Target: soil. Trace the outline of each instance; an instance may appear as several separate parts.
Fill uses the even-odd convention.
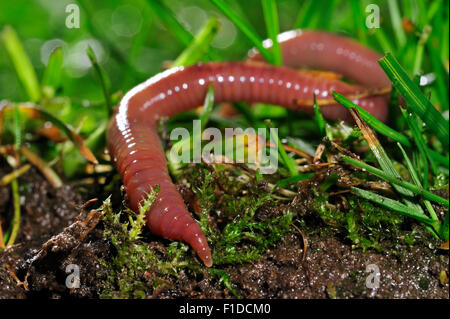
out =
[[[449,298],[448,272],[449,264],[448,251],[421,245],[410,247],[397,247],[401,254],[387,250],[382,253],[353,249],[350,243],[330,232],[325,235],[304,229],[304,237],[293,229],[275,248],[267,250],[259,261],[249,264],[228,266],[224,268],[236,288],[236,292],[243,298]],[[83,204],[92,197],[81,195],[79,188],[68,184],[56,190],[33,168],[20,177],[22,214],[20,232],[15,245],[0,253],[0,298],[98,298],[107,274],[102,264],[112,253],[112,246],[103,236],[101,217],[97,211],[87,209],[97,205],[91,204],[83,209]],[[187,270],[179,270],[178,277],[167,276],[167,282],[159,289],[152,289],[149,279],[147,298],[235,298],[233,294],[220,283],[209,279],[207,275],[195,276]],[[9,187],[0,187],[0,218],[4,230],[9,224],[12,214],[12,202]],[[81,283],[80,288],[66,288],[66,281],[72,270],[71,264],[79,265]],[[167,240],[146,236],[149,247],[166,254]],[[0,177],[8,172],[5,165],[0,164]],[[372,284],[379,288],[367,288],[366,281]],[[379,270],[379,286],[374,278]],[[303,242],[304,238],[308,243],[305,253]],[[152,269],[148,269],[148,277],[152,278]]]

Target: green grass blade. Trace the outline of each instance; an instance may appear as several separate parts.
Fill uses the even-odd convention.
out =
[[[279,43],[277,39],[279,33],[279,25],[277,9],[276,2],[275,0],[262,0],[262,4],[264,17],[268,36],[272,41],[272,45],[273,63],[276,65],[282,65],[282,57],[281,48]]]
[[[111,83],[108,77],[103,69],[99,64],[92,48],[88,47],[86,51],[87,54],[94,68],[97,77],[101,85],[101,86],[105,100],[107,111],[108,116],[111,116],[113,112],[113,107],[111,99]]]
[[[268,63],[274,63],[274,58],[272,53],[266,49],[263,45],[263,41],[255,31],[241,18],[235,13],[225,1],[221,0],[210,0],[210,2],[214,4],[219,10],[233,22],[238,29],[242,32],[261,54],[265,58]]]
[[[183,52],[177,58],[172,65],[172,67],[192,65],[200,61],[205,53],[209,50],[211,43],[216,35],[219,29],[219,25],[217,20],[215,17],[211,17],[205,24],[195,37]]]
[[[146,0],[147,3],[154,13],[158,16],[165,26],[178,40],[181,43],[186,47],[190,45],[194,38],[194,37],[175,17],[174,13],[166,6],[158,0]],[[207,53],[207,54],[210,59],[218,61],[222,60],[219,54],[210,48]]]
[[[397,0],[388,0],[388,3],[389,11],[391,19],[395,37],[399,48],[401,48],[405,46],[407,41],[406,35],[402,25],[402,17],[399,9]]]
[[[431,32],[431,26],[428,25],[424,27],[423,31],[420,36],[419,40],[416,47],[416,51],[413,69],[413,74],[415,75],[419,73],[421,71],[423,62],[424,50],[426,44],[428,40],[429,36]]]
[[[173,13],[170,9],[165,6],[158,0],[147,0],[147,2],[150,7],[162,21],[166,27],[183,45],[187,47],[192,42],[193,38],[192,34],[183,27],[180,22],[178,22]]]
[[[20,226],[21,216],[20,200],[19,187],[18,181],[19,180],[15,179],[11,181],[12,192],[13,194],[13,199],[14,213],[13,218],[11,222],[11,230],[6,246],[10,246],[14,244],[18,234]]]
[[[5,26],[1,32],[0,37],[13,64],[18,77],[20,81],[25,89],[28,96],[31,101],[35,102],[39,101],[41,94],[39,83],[34,69],[29,59],[15,30],[10,26]]]
[[[351,0],[350,2],[352,9],[354,24],[354,31],[355,29],[359,40],[366,45],[367,41],[367,35],[366,18],[366,14],[362,8],[362,4],[360,0]]]
[[[277,132],[277,130],[271,130],[270,132],[275,135],[274,138],[277,142],[279,157],[280,155],[283,162],[286,166],[291,176],[295,176],[299,174],[295,167],[295,163],[293,159],[287,155],[286,151],[285,150]],[[272,127],[271,123],[267,121],[266,123],[268,123],[267,126],[270,130]]]
[[[48,63],[43,75],[42,82],[43,91],[50,90],[49,95],[51,98],[54,94],[54,91],[59,87],[61,78],[63,59],[63,52],[61,47],[57,47],[51,54],[49,58]]]
[[[205,128],[207,123],[213,107],[214,105],[214,89],[212,85],[209,85],[208,88],[203,106],[201,116],[200,114],[201,127],[201,131],[202,133]]]
[[[321,136],[326,136],[326,123],[321,112],[316,100],[316,95],[314,94],[313,96],[314,102],[313,106],[314,110],[315,118],[317,125],[318,125]]]
[[[449,208],[449,201],[446,199],[415,185],[402,180],[391,176],[387,174],[381,170],[376,168],[361,161],[344,155],[342,158],[343,161],[358,168],[363,169],[376,176],[384,179],[388,181],[393,184],[399,185],[409,190],[415,194],[423,196],[424,198],[444,205]]]
[[[403,148],[400,143],[397,143],[397,144],[401,151],[405,160],[405,162],[414,184],[420,187],[421,185],[419,177],[404,149]],[[432,219],[434,220],[438,220],[438,218],[436,214],[434,209],[431,204],[429,200],[424,200],[424,203],[426,207],[429,212]]]
[[[356,108],[361,117],[366,123],[370,125],[372,129],[385,136],[390,138],[395,141],[400,143],[410,148],[411,144],[407,137],[401,133],[391,128],[382,122],[365,110],[342,95],[335,91],[333,91],[332,94],[336,101],[348,109]]]
[[[355,187],[351,187],[352,193],[366,199],[378,204],[400,214],[408,217],[413,218],[419,221],[432,226],[436,226],[436,221],[432,220],[432,219],[425,216],[418,210],[416,210],[409,206],[403,204],[399,202],[383,196]]]
[[[410,79],[405,71],[391,54],[388,54],[379,61],[380,65],[391,80],[394,86],[405,99],[407,103],[408,110],[416,114],[424,121],[427,126],[436,136],[448,151],[449,144],[449,123],[424,95],[414,82]]]
[[[21,118],[18,106],[14,103],[13,107],[14,135],[14,143],[16,150],[20,150],[22,143],[22,131]]]
[[[303,6],[301,7],[297,17],[294,25],[294,29],[305,28],[310,28],[313,26],[313,22],[318,19],[314,19],[317,18],[316,13],[319,11],[315,9],[318,2],[319,1],[313,0],[305,0]]]
[[[406,119],[408,125],[421,155],[423,159],[422,161],[425,169],[426,169],[426,174],[424,174],[424,187],[427,188],[428,182],[428,162],[429,160],[434,175],[437,175],[437,166],[434,161],[432,156],[429,154],[427,146],[419,127],[414,116],[411,114],[403,111],[403,114]]]

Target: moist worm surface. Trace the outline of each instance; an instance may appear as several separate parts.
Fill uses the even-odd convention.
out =
[[[171,179],[168,172],[165,154],[155,127],[161,117],[168,117],[200,106],[203,102],[208,85],[213,85],[215,94],[215,103],[246,101],[280,105],[289,109],[312,112],[312,100],[315,93],[324,116],[330,119],[340,119],[349,120],[349,114],[345,108],[334,103],[331,96],[332,89],[346,96],[378,118],[385,121],[388,113],[386,95],[371,95],[372,91],[390,86],[389,81],[377,63],[380,55],[350,39],[329,33],[310,31],[291,31],[279,35],[285,65],[291,67],[304,67],[334,71],[358,83],[354,85],[337,80],[314,76],[286,67],[272,66],[257,62],[262,58],[256,53],[251,54],[249,62],[206,63],[187,67],[172,68],[153,77],[129,91],[123,98],[110,122],[107,133],[107,142],[109,151],[125,186],[131,209],[137,211],[140,202],[153,187],[160,186],[158,197],[147,214],[147,224],[152,233],[173,240],[182,240],[189,244],[208,267],[212,265],[211,251],[198,223],[193,219]],[[268,47],[272,44],[267,40],[264,45]]]

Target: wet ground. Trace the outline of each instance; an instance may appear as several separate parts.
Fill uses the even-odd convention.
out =
[[[313,231],[304,230],[302,235],[294,229],[275,247],[267,250],[260,260],[252,264],[235,265],[224,267],[238,295],[244,298],[449,298],[448,272],[449,264],[448,251],[422,245],[396,247],[395,251],[387,250],[382,253],[352,249],[351,244],[337,234],[329,233],[325,236]],[[22,213],[20,233],[15,245],[0,253],[0,298],[98,298],[107,274],[101,260],[107,260],[112,253],[111,244],[103,238],[101,212],[92,209],[93,203],[82,210],[83,204],[90,198],[83,198],[77,188],[67,185],[57,191],[33,168],[20,178]],[[164,282],[157,290],[152,287],[151,280],[155,270],[150,268],[143,283],[146,288],[146,298],[234,298],[233,294],[223,284],[211,279],[207,273],[193,275],[189,270],[179,270],[178,277],[166,275]],[[12,213],[12,203],[9,187],[0,187],[0,218],[3,225],[9,225]],[[167,254],[167,242],[151,236],[147,238],[149,248],[158,250],[162,255]],[[78,265],[81,281],[79,288],[67,288],[66,282],[74,270],[71,265]],[[306,253],[303,245],[306,239],[307,245]],[[0,167],[0,176],[6,173]]]

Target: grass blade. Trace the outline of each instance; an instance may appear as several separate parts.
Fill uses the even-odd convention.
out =
[[[274,134],[274,140],[277,141],[278,150],[278,154],[280,155],[283,162],[286,166],[291,176],[295,176],[299,174],[297,170],[295,168],[295,163],[293,159],[287,155],[286,151],[283,147],[283,145],[276,129],[272,129],[274,130],[270,130],[271,134]],[[273,128],[273,127],[269,121],[266,121],[267,127],[268,129]]]
[[[423,62],[424,49],[427,42],[430,34],[431,32],[431,26],[428,25],[424,27],[423,31],[420,36],[419,40],[416,47],[416,52],[413,69],[413,73],[414,75],[418,74],[421,70]]]
[[[6,247],[13,245],[17,237],[20,226],[21,217],[20,198],[19,190],[18,181],[19,180],[15,179],[11,181],[11,185],[13,196],[13,201],[14,213],[12,221],[11,230],[9,237],[7,241]]]
[[[406,100],[408,110],[416,114],[424,121],[427,126],[436,136],[448,151],[449,143],[449,123],[424,95],[414,82],[410,79],[405,71],[391,54],[388,54],[378,61],[380,65],[391,80],[393,85]]]
[[[29,109],[33,112],[36,112],[36,117],[40,117],[45,121],[49,121],[67,135],[67,136],[76,146],[79,151],[86,159],[92,163],[97,164],[98,162],[95,157],[89,149],[84,143],[82,138],[73,130],[63,122],[54,116],[50,113],[44,110],[37,107],[29,106],[21,106],[19,107]]]
[[[208,88],[205,98],[203,106],[201,116],[200,114],[201,128],[202,133],[205,128],[214,105],[214,89],[212,85],[209,85]]]
[[[294,29],[305,28],[311,28],[312,24],[313,18],[316,18],[315,13],[318,12],[315,8],[315,4],[319,3],[317,2],[319,1],[309,0],[305,0],[303,6],[301,7],[297,17],[294,25]]]
[[[194,37],[175,17],[172,11],[158,0],[147,0],[147,3],[154,13],[158,16],[165,26],[178,40],[181,43],[186,47],[190,45],[194,38]],[[210,59],[219,61],[222,60],[219,54],[210,48],[207,53],[207,54]]]
[[[402,19],[398,5],[398,4],[397,0],[388,0],[389,12],[391,17],[392,25],[394,30],[394,34],[399,48],[401,48],[405,46],[406,42],[407,41],[405,32],[402,25]]]
[[[314,93],[313,100],[314,98],[314,103],[313,105],[314,109],[315,119],[319,128],[319,130],[321,134],[321,136],[326,136],[326,123],[321,112],[316,100],[316,96]]]
[[[383,196],[355,187],[351,187],[351,192],[354,194],[378,204],[387,208],[402,215],[415,219],[423,223],[427,224],[431,226],[436,226],[440,223],[435,221],[434,220],[423,215],[420,211],[399,202]]]
[[[429,161],[434,175],[437,175],[437,166],[434,161],[431,155],[429,154],[427,146],[419,127],[414,116],[412,114],[404,112],[403,110],[403,114],[412,133],[414,139],[416,143],[418,149],[422,157],[422,162],[426,170],[426,174],[424,174],[424,187],[427,188],[428,182],[428,159]]]
[[[383,171],[391,177],[400,179],[401,177],[395,167],[377,138],[366,122],[363,121],[355,108],[350,108],[349,110],[354,119],[356,123],[360,129],[370,148],[372,152],[376,158]],[[401,194],[406,196],[410,196],[413,194],[411,192],[401,187],[394,185],[394,188]]]
[[[407,137],[401,133],[391,128],[382,122],[365,110],[348,99],[344,96],[333,90],[332,94],[336,101],[348,109],[356,108],[359,114],[364,121],[371,126],[374,130],[383,135],[390,138],[395,141],[400,143],[410,148],[411,144]]]
[[[42,86],[44,91],[49,97],[53,97],[55,90],[59,87],[61,78],[62,67],[63,61],[63,52],[61,47],[57,47],[51,54],[49,58],[48,63],[43,75],[42,82]]]
[[[30,100],[36,102],[40,99],[41,93],[38,80],[34,69],[25,51],[17,34],[13,28],[9,26],[5,26],[0,34],[0,37],[3,41],[5,47],[14,66],[19,79],[25,89]]]
[[[62,186],[63,184],[60,178],[56,173],[49,165],[30,149],[24,146],[22,146],[20,150],[23,156],[32,164],[41,171],[41,172],[52,185],[54,188],[58,188]]]
[[[272,41],[272,45],[273,63],[276,65],[282,65],[282,57],[281,48],[279,43],[277,39],[279,33],[279,25],[277,9],[276,2],[275,0],[262,0],[262,4],[264,17],[268,36]]]
[[[345,162],[358,168],[363,169],[372,174],[380,178],[382,178],[393,184],[399,185],[409,190],[415,194],[423,196],[424,198],[444,205],[449,208],[449,201],[446,199],[415,185],[394,177],[393,177],[379,169],[365,163],[359,160],[343,155],[341,159]]]
[[[177,58],[172,65],[172,67],[192,65],[200,61],[205,53],[208,51],[211,44],[219,29],[219,25],[217,20],[215,17],[211,17],[206,23],[191,42],[183,52]]]
[[[402,153],[406,163],[408,170],[410,173],[412,179],[415,184],[420,187],[421,186],[419,177],[410,160],[402,146],[398,142],[398,147],[399,147]],[[438,218],[436,214],[434,209],[431,204],[429,200],[424,200],[424,203],[426,207],[429,212],[432,219],[434,220],[438,220]]]
[[[96,75],[98,78],[100,82],[105,100],[107,111],[108,116],[111,116],[113,112],[113,107],[111,99],[111,85],[110,81],[102,67],[99,64],[92,48],[89,46],[86,51],[87,54],[94,68]]]
[[[268,63],[274,63],[274,58],[272,53],[266,49],[263,45],[263,41],[255,31],[241,18],[233,11],[225,1],[221,0],[210,0],[219,10],[233,22],[236,26],[249,40],[261,54],[265,58]]]

